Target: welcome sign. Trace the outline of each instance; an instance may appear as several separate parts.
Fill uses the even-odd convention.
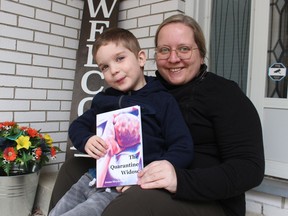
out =
[[[70,123],[85,111],[89,109],[94,95],[104,90],[106,86],[103,75],[99,71],[97,64],[94,64],[92,52],[93,45],[98,36],[107,28],[116,27],[118,22],[119,0],[83,0],[85,1],[84,5],[79,46],[77,54],[76,71],[75,75],[74,86],[70,119]],[[74,153],[69,150],[72,145],[71,142],[68,138],[68,142],[66,154],[67,159]]]

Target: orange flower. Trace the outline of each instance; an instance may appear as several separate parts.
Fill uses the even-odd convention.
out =
[[[3,121],[3,126],[13,126],[17,123],[13,122],[8,121],[4,122]]]
[[[37,136],[38,135],[38,131],[37,130],[32,128],[28,128],[27,131],[28,135],[33,138]]]
[[[3,156],[5,160],[10,161],[11,161],[11,162],[15,160],[17,156],[17,153],[16,153],[14,148],[12,147],[9,147],[5,148],[5,149],[3,153]]]
[[[39,146],[35,151],[37,161],[38,160],[40,160],[42,154],[42,150]]]
[[[50,150],[51,157],[56,157],[56,148],[55,147],[51,147]]]
[[[0,123],[0,129],[4,128],[5,127],[12,127],[17,123],[13,122],[5,121],[7,122],[4,122]]]

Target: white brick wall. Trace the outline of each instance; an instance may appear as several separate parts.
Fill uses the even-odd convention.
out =
[[[83,0],[0,0],[0,121],[12,120],[36,128],[42,129],[42,132],[47,132],[53,137],[55,144],[66,150],[67,132],[69,121],[76,62],[76,54],[80,32]],[[184,12],[185,0],[121,0],[118,26],[131,30],[138,38],[142,47],[148,55],[148,60],[145,67],[146,74],[153,75],[156,68],[153,58],[154,54],[154,36],[157,26],[167,17],[176,13]],[[249,190],[247,194],[247,215],[288,216],[288,203],[286,198],[274,196]],[[45,172],[57,171],[65,159],[65,154],[60,154],[57,159],[44,168]]]
[[[54,140],[54,144],[59,146],[66,151],[67,132],[69,121],[74,80],[76,63],[76,54],[78,47],[78,42],[80,33],[83,4],[83,0],[67,0],[59,1],[43,0],[19,0],[15,1],[7,0],[0,0],[0,121],[15,121],[23,125],[29,125],[50,134]],[[43,171],[57,171],[62,163],[65,159],[65,154],[59,154],[57,160],[51,161],[50,165],[44,167]]]

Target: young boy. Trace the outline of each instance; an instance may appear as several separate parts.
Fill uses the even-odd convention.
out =
[[[193,157],[193,142],[189,131],[185,123],[176,101],[165,89],[155,77],[148,77],[143,75],[146,58],[145,52],[141,49],[135,36],[127,30],[116,28],[111,28],[102,33],[94,44],[93,53],[94,58],[104,76],[105,80],[110,87],[104,92],[98,93],[93,99],[92,104],[90,109],[73,121],[69,129],[69,136],[74,146],[80,151],[88,154],[96,160],[104,156],[109,150],[109,144],[104,142],[101,138],[95,135],[96,127],[96,114],[136,105],[141,107],[144,165],[156,160],[167,160],[175,166],[185,168],[191,164]],[[90,215],[100,215],[109,202],[120,194],[113,188],[105,189],[96,187],[90,183],[95,175],[95,167],[82,176],[80,180],[65,194],[48,216],[54,216],[67,215],[71,216]]]

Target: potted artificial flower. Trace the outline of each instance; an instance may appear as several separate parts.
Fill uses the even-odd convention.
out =
[[[42,135],[39,130],[28,127],[19,126],[16,122],[0,122],[0,175],[4,176],[5,175],[9,176],[12,175],[26,174],[35,172],[41,169],[42,166],[51,159],[56,158],[56,153],[60,151],[59,148],[52,145],[53,141],[49,134]]]
[[[53,140],[48,134],[42,135],[39,130],[28,127],[19,126],[16,122],[0,122],[0,200],[1,214],[6,215],[31,215],[38,184],[40,171],[38,172],[44,164],[48,162],[50,158],[55,158],[60,149],[52,145]]]

